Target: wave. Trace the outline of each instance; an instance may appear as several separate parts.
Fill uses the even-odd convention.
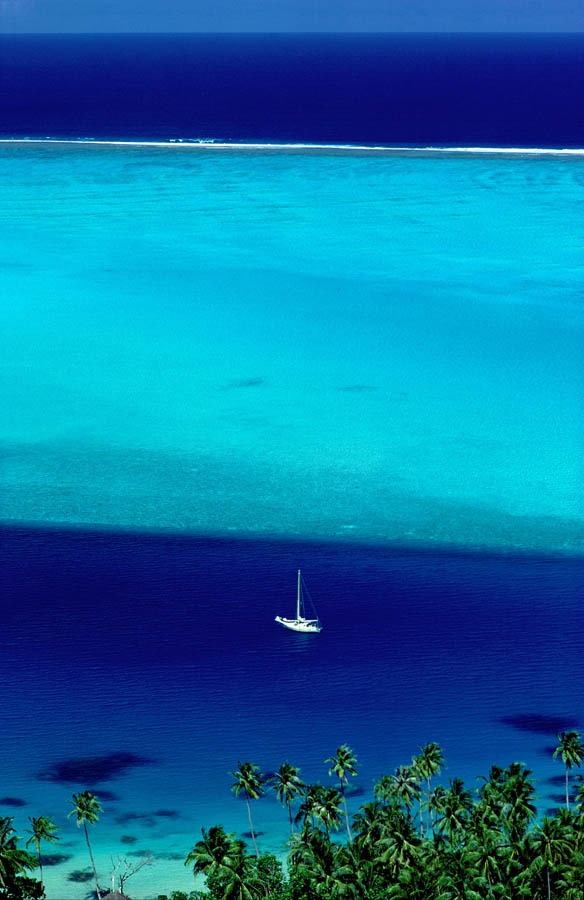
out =
[[[415,155],[421,154],[454,155],[464,154],[550,156],[584,156],[584,148],[495,147],[487,146],[406,146],[314,143],[294,142],[288,143],[252,142],[229,142],[210,139],[171,139],[166,141],[144,140],[114,140],[83,138],[0,138],[0,144],[64,144],[127,147],[158,147],[171,149],[248,151],[283,152],[327,152]]]

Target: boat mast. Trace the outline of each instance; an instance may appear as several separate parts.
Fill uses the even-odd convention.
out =
[[[297,615],[296,617],[298,621],[300,618],[300,606],[301,584],[301,571],[299,568],[298,572],[297,595]]]

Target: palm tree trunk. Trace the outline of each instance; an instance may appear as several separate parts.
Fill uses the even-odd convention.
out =
[[[293,826],[293,822],[291,810],[291,806],[288,802],[287,806],[288,806],[289,817],[290,823],[291,837],[295,836],[294,835]]]
[[[428,805],[427,810],[427,835],[430,836],[430,822],[431,818],[430,799],[431,792],[430,781],[430,776],[427,779],[427,801]]]
[[[93,856],[90,845],[86,823],[84,821],[84,829],[88,848],[90,857],[95,879],[97,898],[101,900],[101,894],[99,886],[97,873]]]
[[[37,852],[39,864],[40,874],[40,881],[42,890],[44,895],[43,871],[42,864],[42,860],[40,850],[40,839],[37,843]]]
[[[255,850],[256,856],[259,860],[260,855],[258,849],[256,841],[252,822],[251,811],[248,792],[246,790],[246,801],[247,805],[250,828],[253,843]]]
[[[566,766],[565,780],[566,790],[566,806],[569,811],[569,780],[568,767]]]
[[[352,844],[352,836],[349,823],[348,812],[343,782],[340,779],[340,785],[343,801],[345,813],[346,825],[349,841]]]
[[[551,896],[550,877],[550,873],[549,866],[546,867],[547,883],[547,894],[548,900],[551,900]]]

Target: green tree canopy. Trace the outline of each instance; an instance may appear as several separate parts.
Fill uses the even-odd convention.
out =
[[[350,747],[344,744],[337,748],[336,755],[325,760],[326,763],[331,763],[329,770],[329,775],[336,775],[339,780],[340,787],[344,808],[347,833],[351,843],[352,838],[348,814],[345,792],[345,786],[348,782],[347,775],[356,776],[357,772],[356,768],[357,758]]]
[[[576,767],[580,767],[584,754],[584,745],[580,733],[574,729],[569,731],[563,731],[556,736],[560,744],[555,750],[553,754],[554,759],[560,756],[565,766],[565,778],[566,808],[570,810],[569,797],[569,773],[572,768]]]
[[[231,773],[235,780],[231,787],[237,797],[243,792],[246,800],[251,834],[257,858],[260,856],[255,836],[251,813],[250,800],[257,799],[265,793],[262,781],[262,776],[258,766],[249,762],[239,763],[236,771]]]
[[[45,841],[54,845],[58,843],[58,838],[57,833],[60,829],[56,825],[51,818],[43,816],[37,817],[28,817],[32,827],[30,830],[31,836],[27,841],[27,845],[34,844],[36,848],[40,873],[40,881],[44,890],[41,850],[41,841]]]
[[[6,816],[0,816],[0,887],[7,891],[18,891],[17,878],[30,869],[36,869],[37,863],[36,859],[25,850],[21,850],[18,845],[18,838],[13,826],[14,818]]]
[[[96,795],[91,792],[86,790],[78,794],[73,794],[72,800],[73,808],[68,814],[68,818],[72,816],[76,816],[76,823],[78,827],[83,827],[94,875],[98,900],[101,900],[101,890],[99,885],[97,872],[93,855],[91,848],[87,826],[96,824],[99,819],[99,814],[102,810]]]
[[[284,762],[274,776],[272,783],[279,801],[286,806],[289,816],[291,835],[293,834],[292,802],[302,794],[305,785],[300,777],[298,768],[288,762]]]

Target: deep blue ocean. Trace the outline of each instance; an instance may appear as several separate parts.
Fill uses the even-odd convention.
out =
[[[168,35],[4,36],[0,37],[0,136],[0,177],[1,376],[0,383],[0,731],[0,815],[12,815],[21,834],[29,816],[52,815],[63,831],[45,867],[48,900],[80,900],[92,878],[82,834],[67,817],[72,791],[95,789],[105,809],[91,836],[104,885],[114,856],[157,858],[127,886],[135,899],[194,885],[182,862],[204,827],[217,824],[242,835],[248,830],[246,807],[229,792],[238,759],[272,772],[286,759],[300,766],[305,780],[329,782],[324,760],[346,741],[359,757],[349,807],[371,799],[375,779],[405,763],[429,740],[444,747],[447,778],[461,776],[472,789],[492,765],[523,761],[535,772],[540,814],[562,804],[563,768],[552,756],[558,730],[584,727],[582,690],[584,534],[582,235],[584,231],[584,160],[581,154],[419,153],[187,146],[172,141],[584,149],[584,35]],[[297,568],[301,568],[325,628],[319,636],[285,632],[273,619],[294,612]],[[270,795],[254,804],[259,848],[282,854],[288,830],[286,811]],[[92,144],[99,140],[168,142],[160,146]],[[57,144],[44,138],[87,139],[90,143]]]
[[[262,35],[6,35],[0,36],[0,134],[9,136],[110,138],[211,139],[228,141],[357,143],[564,147],[584,147],[584,116],[579,99],[584,88],[584,36],[580,34],[418,35],[364,34]]]
[[[360,762],[350,798],[351,809],[372,798],[374,779],[408,761],[422,743],[438,741],[448,762],[443,778],[462,776],[472,790],[492,763],[526,762],[536,775],[539,813],[561,806],[563,769],[551,758],[558,729],[584,725],[581,685],[584,612],[581,595],[583,560],[540,555],[485,554],[299,541],[221,540],[190,536],[14,527],[2,530],[3,625],[0,636],[3,746],[1,811],[24,823],[26,814],[51,814],[62,827],[63,846],[50,849],[57,857],[46,870],[50,897],[76,897],[81,889],[70,874],[88,869],[81,837],[66,816],[72,791],[90,787],[101,796],[104,813],[91,834],[100,872],[108,873],[110,855],[155,853],[157,865],[135,879],[138,897],[193,883],[181,862],[203,826],[221,823],[240,834],[248,830],[245,806],[230,795],[230,774],[239,760],[252,760],[268,773],[288,759],[299,765],[306,780],[328,782],[326,759],[343,741],[353,746]],[[319,637],[289,633],[274,623],[273,615],[293,612],[296,566],[301,566],[325,628]],[[260,848],[281,853],[286,839],[286,813],[270,795],[253,805]]]

